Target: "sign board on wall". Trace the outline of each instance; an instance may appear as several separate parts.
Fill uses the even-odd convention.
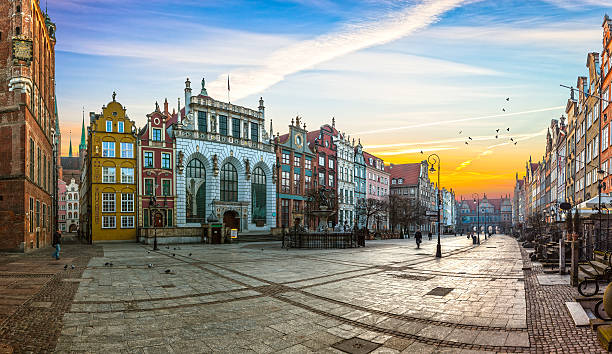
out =
[[[33,45],[31,40],[19,39],[14,38],[12,42],[12,53],[13,59],[19,60],[23,60],[28,62],[32,61],[33,57]]]
[[[231,229],[230,234],[231,234],[231,238],[234,239],[238,237],[238,230],[236,229]]]

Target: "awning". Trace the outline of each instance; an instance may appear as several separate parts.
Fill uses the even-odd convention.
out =
[[[597,209],[597,208],[599,204],[600,200],[599,196],[595,196],[587,201],[580,203],[577,207],[577,208],[580,213],[584,213],[593,212],[593,208]],[[603,204],[610,205],[612,202],[612,196],[609,194],[601,194],[601,203]]]

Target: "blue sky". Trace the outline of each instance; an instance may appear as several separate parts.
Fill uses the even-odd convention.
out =
[[[68,139],[70,129],[78,144],[81,110],[99,112],[114,90],[139,126],[144,123],[146,114],[167,97],[173,108],[182,96],[186,76],[197,91],[202,77],[206,77],[209,94],[225,101],[227,74],[231,75],[231,102],[255,108],[260,95],[264,97],[268,118],[273,118],[275,130],[285,131],[292,117],[298,113],[313,130],[335,116],[338,128],[361,140],[370,152],[394,163],[419,161],[421,150],[440,153],[444,165],[443,182],[463,193],[487,189],[492,193],[509,192],[516,171],[521,172],[530,154],[536,161],[543,152],[545,127],[562,113],[569,93],[558,84],[575,84],[578,75],[585,75],[587,52],[601,50],[601,25],[608,0],[491,1],[451,0],[352,0],[242,1],[49,0],[49,14],[57,24],[56,67],[58,99],[63,136]],[[504,126],[512,129],[503,139],[519,138],[518,146],[498,145],[493,130]],[[466,147],[465,134],[478,138]]]

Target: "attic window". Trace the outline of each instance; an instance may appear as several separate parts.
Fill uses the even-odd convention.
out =
[[[112,114],[113,116],[117,116],[117,112],[113,112]]]
[[[18,25],[15,29],[15,32],[18,37],[21,33],[21,29]]]

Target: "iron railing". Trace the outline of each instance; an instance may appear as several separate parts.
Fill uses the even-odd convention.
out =
[[[359,247],[359,237],[354,233],[315,233],[295,232],[291,231],[283,236],[283,247],[290,248],[308,248],[319,249],[346,248]]]

